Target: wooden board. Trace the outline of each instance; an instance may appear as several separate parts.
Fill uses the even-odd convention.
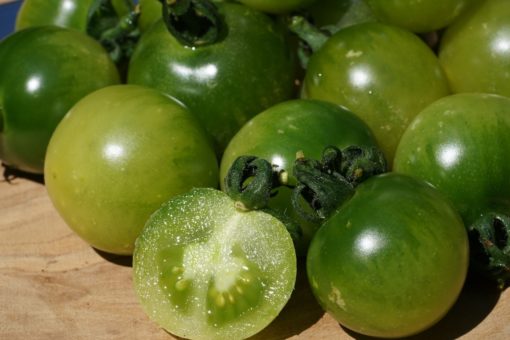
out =
[[[47,195],[44,185],[32,179],[16,178],[9,182],[0,181],[0,339],[172,339],[173,337],[159,328],[147,318],[138,303],[132,287],[130,258],[108,255],[95,251],[75,235],[65,224],[54,209]],[[510,339],[510,289],[500,293],[486,282],[469,280],[457,303],[448,315],[434,327],[411,339]],[[253,339],[368,339],[344,329],[320,309],[310,292],[305,277],[300,275],[296,289],[290,302],[277,319]]]

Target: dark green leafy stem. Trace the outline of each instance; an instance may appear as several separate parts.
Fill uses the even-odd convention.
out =
[[[482,216],[470,226],[468,228],[470,238],[471,260],[471,265],[474,270],[483,274],[496,281],[500,288],[504,288],[508,283],[510,279],[510,245],[509,241],[510,235],[510,217],[502,214],[494,213],[489,213]]]
[[[212,44],[220,40],[223,27],[223,21],[216,6],[210,0],[158,0],[162,3],[163,11],[163,19],[170,33],[182,44],[186,46],[195,47]]]
[[[97,0],[93,2],[89,11],[87,27],[87,33],[99,41],[108,52],[112,60],[118,64],[129,59],[140,36],[140,32],[138,28],[137,23],[140,14],[138,6],[134,7],[130,0]],[[123,1],[122,7],[118,5],[118,1]],[[121,12],[121,8],[127,9]]]
[[[331,33],[325,30],[321,30],[312,24],[303,16],[291,16],[288,26],[289,30],[294,33],[299,37],[299,42],[298,57],[303,68],[306,68],[309,59],[311,55],[321,48],[330,37]]]
[[[274,190],[278,187],[285,184],[282,180],[282,173],[278,171],[266,160],[252,156],[240,156],[234,162],[229,170],[225,179],[225,191],[236,203],[238,209],[247,211],[261,209],[267,207],[270,198],[275,194]]]
[[[368,178],[386,171],[386,163],[381,152],[377,149],[354,146],[347,147],[342,151],[332,145],[324,150],[321,161],[306,158],[302,155],[298,156],[294,164],[293,173],[297,179],[298,183],[293,192],[292,199],[292,204],[296,212],[303,218],[309,221],[317,223],[329,217],[340,205],[351,197],[357,185]],[[302,205],[303,199],[308,206]]]
[[[287,186],[287,172],[279,170],[266,160],[252,156],[240,156],[234,162],[229,170],[225,179],[225,192],[234,200],[236,208],[241,211],[260,210],[265,212],[279,219],[286,227],[295,245],[298,245],[303,236],[302,228],[285,214],[269,208],[268,205],[270,198],[277,194],[276,188],[283,186]]]

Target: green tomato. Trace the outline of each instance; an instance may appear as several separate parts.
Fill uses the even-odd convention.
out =
[[[16,31],[21,30],[25,28],[37,26],[54,25],[62,27],[71,28],[86,32],[89,20],[90,11],[96,4],[98,0],[24,0],[16,17],[15,27]],[[128,13],[132,6],[131,0],[109,0],[118,15],[124,15]]]
[[[24,0],[16,17],[15,30],[18,31],[30,27],[36,26],[53,25],[76,29],[85,32],[87,24],[87,18],[90,6],[95,0]]]
[[[341,206],[320,228],[311,243],[307,259],[307,271],[312,291],[323,308],[344,326],[362,334],[379,337],[404,337],[423,331],[441,319],[456,301],[465,280],[468,266],[468,239],[461,218],[449,202],[433,187],[414,178],[393,173],[389,173],[371,178],[360,184],[352,198]]]
[[[308,7],[318,0],[280,0],[276,1],[272,0],[237,0],[245,5],[264,12],[275,14],[280,14],[287,13]]]
[[[431,32],[445,27],[452,23],[458,15],[474,2],[479,2],[482,0],[428,0],[414,1],[392,0],[365,0],[368,5],[377,18],[381,21],[388,24],[397,26],[414,32],[421,33]]]
[[[443,98],[430,105],[418,115],[403,136],[397,150],[394,162],[394,170],[428,181],[444,193],[455,205],[463,217],[467,226],[472,223],[481,215],[490,211],[495,211],[510,214],[510,180],[506,174],[510,171],[508,156],[510,152],[510,99],[502,96],[483,94],[458,94]]]
[[[95,41],[83,33],[75,30],[47,26],[30,28],[14,33],[0,43],[0,63],[2,67],[0,74],[0,158],[8,166],[29,172],[42,173],[47,144],[55,128],[64,115],[79,99],[100,88],[118,83],[119,76],[115,66],[103,48]]]
[[[268,325],[280,312],[289,299],[294,287],[296,276],[296,257],[291,237],[282,223],[271,215],[260,211],[240,212],[235,207],[234,201],[219,190],[201,188],[192,190],[167,202],[151,216],[137,241],[133,259],[134,286],[143,308],[153,320],[166,330],[180,337],[196,339],[244,339],[258,332]]]
[[[376,137],[389,162],[393,159],[395,149],[402,134],[412,119],[427,105],[449,93],[447,81],[436,57],[426,44],[413,34],[399,28],[377,23],[364,23],[345,28],[335,34],[310,58],[304,82],[303,97],[320,99],[343,105],[364,120],[372,130]]]
[[[221,161],[220,172],[220,183],[224,189],[224,180],[230,167],[236,158],[243,155],[250,155],[265,159],[281,170],[287,171],[289,184],[296,185],[296,179],[291,172],[298,151],[302,151],[307,158],[320,159],[324,148],[331,145],[341,148],[353,145],[372,147],[378,146],[369,128],[360,119],[350,112],[334,104],[317,100],[306,100],[302,99],[284,102],[276,105],[259,114],[246,123],[232,139],[226,149]],[[287,188],[279,188],[276,196],[270,200],[270,207],[287,216],[301,227],[303,233],[303,237],[297,248],[299,255],[305,255],[309,243],[318,226],[302,219],[293,209],[291,203],[291,190]]]
[[[132,85],[118,85],[104,88],[85,97],[74,106],[58,126],[50,142],[46,158],[45,180],[49,196],[57,210],[70,227],[87,242],[97,249],[116,254],[132,254],[135,241],[149,216],[165,201],[194,187],[217,186],[218,166],[212,146],[196,119],[188,110],[171,98],[154,90]]]
[[[248,119],[270,106],[293,96],[295,91],[294,82],[295,60],[294,55],[287,42],[284,33],[268,16],[239,4],[219,3],[218,7],[227,27],[226,36],[218,42],[209,45],[191,48],[184,46],[171,35],[162,21],[155,23],[142,37],[133,55],[129,66],[128,83],[138,84],[156,88],[177,98],[189,107],[199,118],[215,141],[218,154],[222,153],[229,140]]]
[[[449,80],[452,91],[456,93],[465,92],[478,92],[491,93],[510,96],[510,46],[510,33],[508,21],[510,14],[510,2],[505,0],[484,1],[477,7],[461,16],[445,32],[440,45],[439,58]]]

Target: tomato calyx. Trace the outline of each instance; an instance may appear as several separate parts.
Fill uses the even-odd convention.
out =
[[[510,279],[510,216],[493,212],[484,214],[469,227],[470,243],[472,262],[474,269],[489,277],[497,282],[498,286],[502,289],[507,285]]]
[[[294,188],[292,196],[292,204],[297,213],[304,219],[317,223],[328,218],[335,210],[339,206],[350,198],[353,194],[357,185],[368,178],[386,171],[386,163],[382,152],[374,148],[351,146],[341,150],[334,146],[327,146],[323,152],[322,161],[304,158],[304,155],[298,155],[294,165],[293,172],[298,181],[298,185]],[[302,198],[307,203],[308,207],[302,205]]]
[[[279,170],[269,162],[264,159],[249,155],[239,157],[234,161],[225,178],[225,193],[232,199],[237,210],[242,212],[254,210],[259,210],[269,214],[281,221],[285,226],[291,237],[295,246],[297,246],[303,237],[303,232],[301,226],[288,216],[280,212],[268,207],[270,198],[275,196],[278,192],[276,190],[280,186],[292,187],[287,184],[288,176],[287,172],[283,170]]]
[[[182,44],[186,46],[195,47],[212,44],[220,40],[222,31],[223,21],[216,6],[208,0],[159,0],[163,6],[163,20],[169,32]]]
[[[133,52],[135,46],[141,34],[137,26],[138,19],[140,15],[139,6],[133,7],[131,0],[97,0],[92,3],[88,14],[87,25],[87,34],[99,41],[108,52],[112,60],[117,64],[130,58]]]
[[[225,191],[235,202],[237,208],[242,211],[257,210],[267,207],[270,198],[275,195],[274,189],[286,182],[285,175],[282,171],[278,171],[266,160],[253,156],[240,156],[234,161],[225,178]]]

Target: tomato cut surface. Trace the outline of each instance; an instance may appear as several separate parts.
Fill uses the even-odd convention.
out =
[[[171,333],[185,338],[224,339],[246,338],[262,330],[277,316],[289,298],[294,286],[296,273],[296,256],[290,235],[280,221],[266,213],[257,211],[241,212],[236,209],[233,201],[223,192],[214,189],[199,188],[174,198],[165,204],[151,216],[136,244],[133,261],[135,288],[144,309],[154,321]]]

